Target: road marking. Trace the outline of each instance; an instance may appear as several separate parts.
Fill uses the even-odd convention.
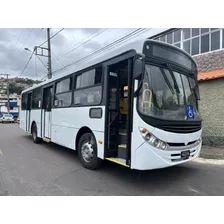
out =
[[[212,159],[199,158],[201,157],[197,158],[191,162],[194,162],[204,164],[219,165],[224,165],[224,160]]]
[[[3,154],[0,148],[0,156],[3,156]]]
[[[188,187],[189,191],[195,192],[196,193],[200,193],[200,192],[194,189],[189,186]]]

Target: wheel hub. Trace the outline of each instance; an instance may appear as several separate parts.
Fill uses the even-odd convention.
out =
[[[85,143],[84,143],[81,149],[82,156],[83,158],[86,162],[90,162],[93,158],[93,145],[89,142]]]

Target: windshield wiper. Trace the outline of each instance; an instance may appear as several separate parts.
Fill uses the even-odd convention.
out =
[[[178,85],[176,81],[176,79],[172,70],[171,66],[169,64],[165,63],[165,64],[167,67],[170,73],[174,83],[174,86],[178,94],[180,94],[180,91]]]
[[[167,76],[162,68],[160,68],[160,70],[167,84],[170,89],[170,92],[171,90],[172,94],[176,94],[175,93],[173,89],[171,84],[170,83],[168,78],[167,77]]]

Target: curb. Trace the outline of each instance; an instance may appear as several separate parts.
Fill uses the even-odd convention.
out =
[[[198,157],[199,158],[197,158],[194,160],[192,162],[204,164],[217,165],[224,165],[224,159],[210,159]]]

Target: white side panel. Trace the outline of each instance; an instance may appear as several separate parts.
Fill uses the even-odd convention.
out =
[[[98,141],[101,140],[104,142],[104,123],[105,121],[104,116],[105,106],[93,106],[91,107],[80,107],[62,108],[52,109],[52,132],[51,141],[69,148],[76,150],[75,148],[76,136],[79,130],[83,127],[87,127],[94,133],[98,146],[98,156],[103,159],[104,155],[104,149],[103,144],[99,144]],[[89,112],[90,108],[102,108],[102,118],[98,119],[94,119],[89,117]]]
[[[20,128],[25,131],[26,131],[26,111],[24,110],[20,110]]]
[[[51,123],[51,118],[52,114],[51,113],[53,112],[49,111],[50,112],[46,111],[43,113],[45,113],[44,116],[44,137],[51,138],[51,126],[52,128]]]
[[[32,110],[31,113],[30,125],[30,129],[31,131],[31,126],[33,121],[35,121],[35,122],[37,126],[37,136],[40,137],[41,137],[41,110]]]
[[[29,131],[30,133],[30,121],[31,111],[27,110],[26,113],[26,131]]]

